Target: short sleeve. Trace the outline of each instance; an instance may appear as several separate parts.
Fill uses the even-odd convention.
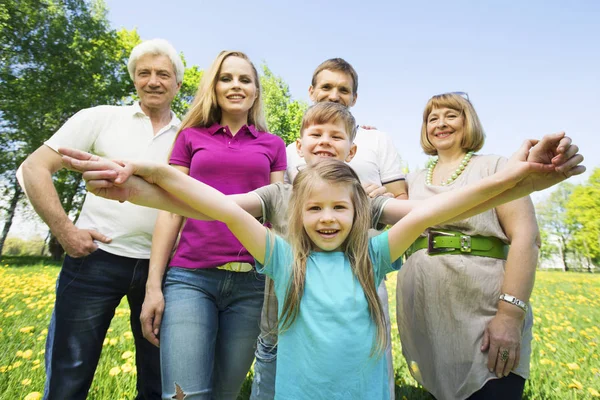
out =
[[[188,168],[190,168],[192,156],[191,150],[191,146],[188,139],[190,130],[187,128],[180,132],[177,136],[174,143],[172,152],[170,157],[169,164],[179,165]]]
[[[386,231],[381,234],[370,239],[369,244],[369,252],[375,273],[376,285],[377,288],[387,273],[399,270],[402,264],[401,258],[392,263],[390,259],[390,253],[388,236],[388,232]]]
[[[56,151],[61,147],[69,147],[88,152],[93,151],[94,144],[96,141],[99,133],[102,129],[102,120],[101,116],[103,109],[99,107],[82,110],[73,115],[54,135],[45,142],[46,145]]]
[[[271,163],[271,172],[284,171],[287,169],[287,163],[286,150],[285,143],[279,136],[273,135],[275,139],[274,142],[274,155],[273,160]]]
[[[384,196],[378,196],[370,200],[371,210],[371,223],[370,228],[377,230],[383,230],[386,225],[384,224],[380,224],[379,221],[383,212],[384,207],[391,198]]]
[[[381,138],[378,151],[379,155],[380,179],[383,185],[392,182],[404,179],[404,174],[402,171],[402,160],[389,134],[381,132]]]
[[[285,240],[269,231],[267,231],[265,254],[265,260],[262,264],[255,260],[255,265],[258,272],[268,276],[274,281],[276,286],[284,284],[288,281],[291,274],[292,260],[291,247]]]

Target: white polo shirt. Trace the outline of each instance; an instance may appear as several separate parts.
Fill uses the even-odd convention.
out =
[[[180,121],[173,113],[170,122],[155,135],[150,119],[137,102],[130,106],[100,106],[82,110],[69,119],[45,144],[56,151],[60,147],[70,147],[89,152],[108,159],[127,160],[145,160],[161,162],[167,162]],[[98,243],[99,248],[113,254],[134,258],[149,259],[153,229],[158,214],[158,210],[135,205],[127,202],[123,203],[106,199],[87,193],[80,216],[76,224],[79,229],[93,229],[111,238],[112,242],[108,244]]]
[[[405,179],[404,175],[402,171],[402,162],[390,136],[386,133],[376,130],[367,130],[359,127],[354,142],[357,146],[357,152],[352,160],[348,163],[354,170],[360,178],[361,183],[369,183],[381,186],[391,182]],[[288,166],[286,172],[285,181],[291,183],[295,177],[300,168],[306,165],[305,160],[298,155],[295,143],[291,143],[287,148],[287,156]]]

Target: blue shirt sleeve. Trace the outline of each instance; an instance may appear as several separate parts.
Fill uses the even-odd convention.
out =
[[[275,282],[276,286],[287,283],[291,274],[292,258],[291,247],[285,240],[269,231],[267,233],[264,265],[255,260],[255,265],[258,272],[267,275]]]
[[[402,265],[402,259],[400,258],[392,263],[390,259],[390,253],[388,236],[388,232],[386,231],[381,234],[370,239],[369,244],[369,251],[375,274],[376,286],[378,286],[384,278],[387,273],[399,270]]]

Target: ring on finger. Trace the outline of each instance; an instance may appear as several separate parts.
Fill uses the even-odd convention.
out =
[[[500,357],[501,361],[506,362],[508,360],[509,356],[509,351],[508,349],[504,349],[500,351]]]

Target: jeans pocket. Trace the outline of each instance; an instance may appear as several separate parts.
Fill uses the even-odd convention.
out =
[[[81,274],[85,265],[89,260],[102,252],[100,249],[96,249],[95,251],[85,256],[76,258],[66,255],[57,280],[56,287],[56,297],[59,298],[64,292]]]

